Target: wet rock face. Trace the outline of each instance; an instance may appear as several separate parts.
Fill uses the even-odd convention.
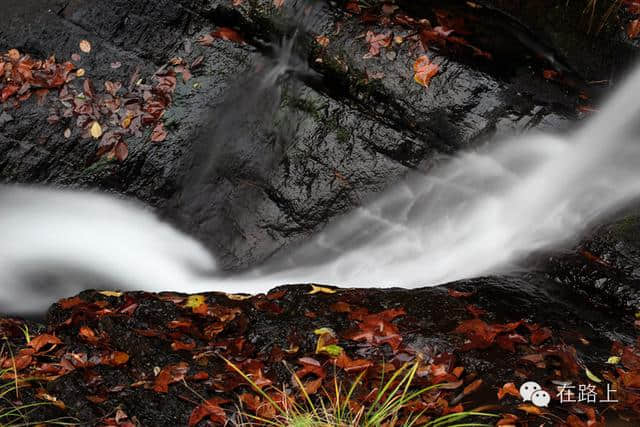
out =
[[[93,1],[59,1],[44,6],[39,2],[16,2],[1,19],[0,49],[16,48],[37,57],[71,58],[82,38],[92,40],[94,50],[77,64],[87,70],[97,88],[106,80],[127,82],[138,66],[142,78],[148,78],[172,57],[193,58],[204,54],[204,64],[189,83],[179,82],[172,104],[163,117],[170,138],[154,145],[147,135],[129,140],[129,157],[124,163],[96,161],[96,142],[74,136],[67,140],[62,136],[68,123],[47,124],[49,104],[38,106],[30,100],[17,110],[8,109],[0,120],[0,176],[4,182],[43,183],[100,188],[140,199],[158,208],[208,244],[227,268],[242,268],[261,262],[281,247],[306,237],[333,217],[361,203],[366,198],[401,178],[409,169],[428,169],[440,153],[451,153],[494,137],[531,129],[565,129],[574,117],[576,95],[542,78],[538,69],[520,65],[509,70],[507,60],[497,67],[481,58],[462,57],[444,49],[429,53],[441,70],[427,90],[412,80],[415,55],[408,42],[388,48],[378,57],[364,59],[368,46],[360,36],[368,31],[407,34],[402,26],[381,27],[319,2],[308,17],[299,13],[301,2],[286,2],[284,10],[276,10],[271,2],[245,2],[235,9],[225,2],[187,1],[149,2],[121,0],[108,3]],[[302,21],[297,48],[301,72],[284,74],[268,95],[276,102],[273,109],[250,115],[243,104],[256,104],[257,85],[275,62],[268,44]],[[237,26],[249,43],[241,44],[215,39],[211,48],[195,44],[196,37],[218,26]],[[316,44],[313,37],[324,34],[331,40],[326,49]],[[192,173],[211,161],[205,179]],[[108,66],[115,61],[124,64],[116,70]]]

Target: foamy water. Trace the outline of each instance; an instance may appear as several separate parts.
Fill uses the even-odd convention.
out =
[[[336,221],[306,244],[252,272],[228,278],[215,277],[215,260],[198,242],[163,223],[140,206],[105,195],[86,192],[15,186],[0,187],[0,309],[4,311],[37,311],[49,305],[53,298],[67,296],[87,285],[89,277],[123,288],[153,291],[168,290],[187,292],[216,291],[257,293],[283,283],[326,283],[344,286],[402,286],[407,287],[428,286],[503,270],[530,252],[565,244],[604,216],[640,196],[640,146],[637,125],[640,114],[640,71],[636,71],[603,111],[595,115],[581,130],[566,138],[547,135],[522,136],[452,158],[428,176],[412,176],[363,207]],[[33,276],[52,275],[67,286],[33,286]]]

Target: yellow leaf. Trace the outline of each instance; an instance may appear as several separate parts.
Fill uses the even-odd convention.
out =
[[[205,303],[205,297],[202,295],[190,295],[187,299],[185,306],[186,307],[194,308],[199,306]]]
[[[617,356],[613,356],[609,357],[606,363],[609,364],[615,364],[613,365],[620,363],[621,359],[621,357]]]
[[[233,294],[226,294],[227,298],[232,299],[230,300],[240,301],[252,298],[252,296],[251,295]]]
[[[122,292],[114,291],[99,291],[98,293],[105,296],[115,297],[119,297],[122,296]]]
[[[597,383],[601,383],[603,381],[595,375],[587,368],[585,368],[585,372],[587,377],[592,381],[593,381]]]
[[[83,77],[85,74],[85,69],[81,68],[76,71],[76,76],[79,77]]]
[[[328,334],[335,337],[336,335],[334,331],[330,328],[324,327],[322,328],[321,328],[314,330],[314,334],[317,335],[323,335]]]
[[[310,294],[315,294],[320,293],[333,294],[337,292],[336,290],[330,288],[313,285],[311,285],[312,289],[307,293]]]
[[[299,346],[291,345],[289,349],[286,349],[283,351],[289,354],[294,354],[298,352],[299,350]]]
[[[85,53],[89,53],[91,50],[91,43],[87,40],[81,40],[79,44],[80,50]]]
[[[133,117],[131,114],[127,114],[127,116],[123,119],[122,123],[122,127],[126,129],[129,128],[130,125],[132,121]]]
[[[91,136],[95,139],[99,139],[102,135],[102,129],[99,123],[100,122],[94,121],[90,129],[90,132]]]

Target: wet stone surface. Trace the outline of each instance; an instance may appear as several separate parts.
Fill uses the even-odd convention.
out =
[[[282,247],[308,236],[333,218],[401,178],[408,169],[428,169],[440,153],[451,153],[484,141],[530,129],[566,129],[576,114],[577,96],[572,90],[543,79],[539,68],[519,66],[505,72],[503,63],[495,67],[487,60],[461,57],[443,48],[429,53],[442,69],[427,90],[413,81],[414,42],[391,46],[378,57],[364,59],[368,46],[361,36],[368,31],[408,35],[412,30],[396,24],[384,28],[321,2],[306,17],[297,12],[302,2],[287,2],[281,11],[270,2],[246,2],[235,8],[226,2],[185,1],[154,3],[121,0],[107,3],[95,1],[59,1],[45,7],[37,1],[16,2],[2,18],[1,49],[15,48],[40,59],[54,53],[59,60],[69,60],[83,38],[93,42],[93,51],[78,62],[98,89],[107,80],[127,83],[137,68],[144,83],[171,58],[182,57],[190,61],[203,54],[204,62],[187,83],[179,79],[172,101],[162,118],[169,135],[162,143],[150,143],[149,130],[140,137],[128,138],[129,156],[124,162],[95,161],[96,142],[73,133],[68,140],[62,135],[74,117],[51,126],[46,120],[52,100],[39,107],[30,99],[2,121],[0,175],[4,182],[42,183],[101,188],[148,202],[209,245],[226,268],[243,268],[262,261]],[[274,107],[243,123],[244,104],[256,104],[257,85],[273,65],[268,43],[277,41],[296,23],[303,25],[296,50],[302,58],[296,60],[310,77],[286,75],[263,95],[275,101]],[[220,27],[236,27],[248,43],[214,39],[210,48],[196,43],[199,36]],[[325,34],[331,40],[325,49],[313,37]],[[202,168],[209,172],[204,182],[191,172]],[[229,133],[229,129],[247,127],[251,132]],[[123,64],[116,70],[108,66],[115,61]]]

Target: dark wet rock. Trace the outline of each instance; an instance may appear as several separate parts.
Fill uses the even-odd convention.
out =
[[[634,311],[640,311],[640,221],[637,214],[637,210],[631,209],[628,213],[612,223],[598,227],[590,232],[573,251],[567,253],[555,254],[539,267],[545,271],[559,284],[570,287],[588,297],[593,295],[604,297],[612,304],[625,310]]]
[[[337,215],[401,178],[410,169],[428,169],[440,153],[451,153],[487,140],[531,129],[566,129],[574,118],[577,98],[569,89],[543,79],[539,69],[519,65],[505,70],[508,62],[494,66],[479,59],[461,58],[446,51],[433,52],[433,58],[442,68],[428,90],[412,81],[413,56],[408,51],[410,42],[394,47],[379,57],[363,59],[368,47],[360,36],[368,30],[407,33],[402,27],[378,28],[325,3],[317,4],[309,17],[299,16],[300,2],[287,2],[283,10],[276,9],[271,1],[245,2],[236,9],[226,2],[175,1],[149,2],[121,0],[107,3],[95,1],[14,2],[1,19],[0,49],[16,48],[39,58],[55,53],[58,58],[69,58],[82,38],[91,40],[94,49],[79,62],[99,88],[105,80],[126,82],[139,66],[141,77],[147,79],[170,58],[205,56],[205,64],[188,83],[179,82],[173,104],[163,117],[170,136],[163,144],[150,144],[148,135],[129,140],[129,157],[124,163],[95,161],[96,143],[73,134],[68,141],[63,136],[66,119],[55,125],[47,124],[48,104],[38,108],[32,99],[10,113],[14,120],[5,122],[0,137],[0,176],[4,182],[41,183],[99,188],[137,198],[159,209],[210,245],[226,268],[241,268],[260,262],[285,245],[304,238]],[[271,67],[274,53],[269,44],[289,33],[300,22],[298,50],[311,69],[281,78],[284,92],[272,115],[266,114],[252,121],[251,133],[211,141],[211,135],[226,136],[219,128],[229,128],[232,120],[221,120],[243,102],[251,103],[252,86],[261,76],[255,67]],[[201,153],[201,147],[236,147],[226,151],[225,169],[215,169],[202,186],[192,174],[194,153]],[[241,45],[216,39],[210,49],[194,43],[196,37],[218,26],[238,27],[249,42]],[[313,40],[317,34],[328,34],[331,43],[323,50]],[[188,195],[195,193],[201,198],[194,208]],[[116,60],[124,65],[114,71],[108,65]],[[273,141],[284,134],[279,148]],[[340,32],[335,34],[335,24],[340,22]]]

